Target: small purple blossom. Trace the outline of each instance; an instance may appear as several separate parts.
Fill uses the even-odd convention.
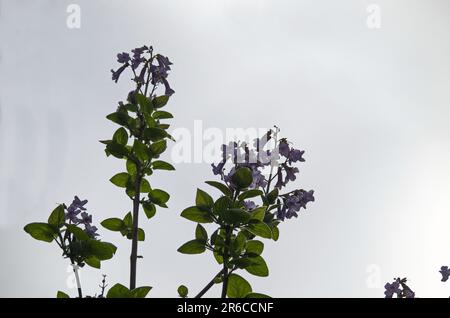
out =
[[[401,294],[400,283],[400,279],[396,278],[393,283],[386,283],[384,287],[385,289],[385,293],[384,291],[385,297],[386,298],[392,298],[394,294],[400,295]]]
[[[441,273],[442,277],[441,281],[444,282],[446,282],[448,279],[450,275],[450,270],[448,266],[442,266],[439,272]]]
[[[124,52],[122,53],[117,54],[117,61],[122,64],[127,63],[130,61],[130,57],[129,53]]]
[[[298,217],[298,213],[301,208],[307,209],[306,208],[307,203],[314,201],[314,190],[307,191],[301,190],[297,190],[289,194],[284,196],[284,202],[282,207],[278,209],[277,218],[283,221],[286,219],[289,219],[293,217]]]
[[[79,218],[78,220],[78,214],[79,214],[87,209],[83,206],[87,204],[88,200],[80,200],[78,196],[75,196],[73,201],[72,202],[69,207],[66,208],[66,212],[65,216],[67,220],[69,220],[73,223],[77,224],[80,220]]]
[[[115,70],[117,71],[111,70],[112,74],[112,80],[116,82],[117,83],[120,77],[120,76],[124,70],[128,67],[128,64],[126,64],[122,65],[119,69]]]
[[[96,233],[98,229],[97,228],[96,226],[92,226],[89,224],[85,224],[85,231],[86,233],[89,237],[94,238],[100,234]]]
[[[245,209],[250,210],[252,210],[256,208],[256,206],[255,202],[251,201],[244,201],[243,204],[245,208]]]
[[[87,225],[92,223],[92,215],[87,214],[89,213],[83,212],[82,211],[81,216],[80,223],[82,223],[86,225]]]

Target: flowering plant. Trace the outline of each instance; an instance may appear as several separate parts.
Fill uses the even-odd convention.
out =
[[[305,208],[308,202],[314,201],[314,190],[306,191],[301,189],[280,193],[289,182],[296,180],[296,175],[299,171],[295,164],[304,161],[303,156],[304,152],[293,148],[286,138],[278,139],[279,129],[275,127],[275,130],[270,130],[261,138],[254,140],[253,145],[235,142],[222,146],[222,160],[216,165],[212,165],[213,174],[219,176],[222,181],[206,181],[207,184],[221,191],[221,196],[215,200],[205,191],[197,189],[195,205],[187,208],[182,212],[181,216],[196,223],[195,238],[183,244],[177,251],[186,254],[199,254],[209,250],[222,269],[213,279],[196,297],[201,297],[216,283],[222,283],[221,297],[241,298],[268,297],[263,294],[253,292],[250,284],[242,277],[234,272],[242,269],[253,275],[264,277],[269,275],[268,267],[262,255],[264,243],[256,238],[279,240],[279,223],[297,216],[301,208]],[[216,226],[210,236],[202,224],[212,223]],[[186,298],[188,290],[184,285],[179,287],[179,295]],[[266,179],[265,172],[269,175]]]
[[[61,204],[56,207],[51,213],[48,219],[47,223],[31,223],[25,226],[24,230],[37,240],[51,243],[54,241],[62,251],[62,257],[69,259],[74,271],[76,279],[79,298],[83,297],[82,289],[78,273],[78,269],[86,264],[95,268],[100,268],[101,262],[112,258],[116,251],[116,247],[111,243],[100,241],[97,232],[97,227],[92,225],[92,215],[88,214],[85,206],[88,200],[81,200],[75,195],[73,202],[68,206]],[[58,292],[59,297],[68,296],[62,292]]]
[[[112,80],[117,82],[125,70],[130,69],[133,75],[134,88],[128,95],[126,102],[120,102],[115,112],[109,114],[106,118],[121,126],[114,132],[112,139],[100,141],[106,146],[105,153],[124,160],[126,171],[114,175],[110,180],[114,185],[123,188],[132,202],[132,212],[128,212],[123,218],[109,218],[101,222],[102,226],[109,230],[119,232],[131,241],[130,272],[129,288],[117,283],[108,290],[107,297],[145,297],[150,290],[151,286],[136,287],[137,261],[138,257],[138,241],[145,241],[145,232],[139,225],[140,206],[149,220],[156,214],[156,206],[167,208],[166,204],[170,196],[164,190],[152,188],[147,178],[156,170],[175,170],[171,164],[158,159],[167,147],[167,139],[172,139],[167,130],[170,126],[162,121],[173,117],[169,112],[161,110],[167,103],[174,91],[169,85],[167,78],[172,64],[166,56],[155,54],[152,47],[145,46],[132,50],[132,54],[123,52],[117,55],[117,61],[122,65],[116,70],[112,70]],[[76,197],[70,206],[60,205],[52,212],[47,223],[32,223],[25,226],[25,231],[36,239],[48,242],[55,241],[63,251],[63,256],[69,258],[73,265],[82,267],[86,264],[100,269],[100,261],[112,258],[116,250],[115,245],[98,240],[97,228],[91,225],[93,216],[87,214],[84,207],[87,202]],[[78,296],[83,297],[78,275],[78,267],[74,267],[78,285]],[[157,95],[159,86],[164,86],[164,94]],[[105,286],[105,279],[102,280],[102,296]],[[65,293],[59,292],[57,296],[66,297]]]

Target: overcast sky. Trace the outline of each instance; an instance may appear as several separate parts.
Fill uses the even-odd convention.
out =
[[[204,128],[265,128],[276,124],[297,147],[306,151],[296,186],[315,190],[316,199],[300,217],[281,224],[280,241],[267,243],[264,255],[270,268],[270,278],[259,278],[243,273],[257,291],[277,297],[383,297],[383,284],[398,276],[406,276],[418,296],[449,297],[450,286],[440,283],[439,266],[450,265],[449,236],[450,150],[450,36],[450,2],[443,0],[350,1],[224,0],[99,1],[0,0],[0,296],[53,297],[58,289],[74,295],[69,270],[56,245],[35,241],[21,229],[26,223],[45,220],[57,203],[70,203],[74,195],[89,199],[88,207],[97,224],[106,217],[123,216],[131,207],[124,193],[107,180],[123,169],[121,161],[106,157],[98,140],[110,137],[116,127],[104,118],[130,90],[130,82],[112,83],[109,69],[116,67],[115,54],[149,43],[175,63],[169,79],[176,92],[167,107],[175,116],[171,129],[186,128],[193,133],[195,120],[201,120]],[[178,216],[183,209],[193,204],[196,187],[208,188],[202,181],[213,179],[208,162],[176,164],[177,172],[152,175],[152,184],[171,192],[170,209],[159,211],[154,219],[142,223],[148,238],[139,248],[144,257],[138,264],[138,285],[152,285],[151,297],[175,297],[178,284],[186,284],[194,295],[220,270],[210,254],[188,256],[175,252],[180,245],[193,237],[194,224]],[[119,281],[127,286],[130,242],[113,232],[100,229],[103,239],[114,242],[119,249],[112,261],[104,262],[101,270],[82,269],[82,284],[87,293],[94,294],[104,272],[111,285]],[[81,28],[67,28],[67,6],[73,2],[81,8]],[[380,28],[373,28],[366,8],[374,2],[381,11]],[[219,296],[217,287],[206,295]],[[171,162],[170,147],[164,158]]]

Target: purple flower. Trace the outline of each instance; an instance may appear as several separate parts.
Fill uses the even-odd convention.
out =
[[[252,210],[256,208],[256,204],[252,201],[244,201],[243,203],[245,208],[248,210]]]
[[[92,226],[89,224],[85,224],[85,229],[86,235],[87,233],[89,237],[94,238],[97,236],[99,236],[100,235],[96,233],[98,229],[96,228],[98,227]]]
[[[415,294],[410,288],[405,285],[403,291],[405,298],[415,298]]]
[[[124,53],[119,53],[117,56],[117,61],[122,64],[127,63],[130,61],[130,57],[129,53],[123,52]]]
[[[81,216],[80,223],[82,223],[86,225],[87,225],[92,223],[92,215],[87,214],[89,213],[83,212],[82,211]]]
[[[253,180],[249,187],[249,188],[256,189],[262,187],[260,188],[264,188],[267,184],[267,181],[263,174],[262,175],[261,171],[257,170],[257,168],[253,168],[252,170],[252,174]]]
[[[280,166],[277,171],[277,181],[275,185],[276,188],[281,189],[284,185],[285,187],[285,182],[283,182],[282,168]]]
[[[296,161],[304,162],[305,160],[306,159],[302,158],[304,151],[301,151],[296,149],[292,149],[289,154],[289,158],[288,156],[290,162],[298,162]]]
[[[400,284],[400,279],[396,278],[393,283],[386,283],[385,287],[384,285],[385,290],[384,295],[385,293],[385,298],[392,298],[394,294],[400,295],[399,294],[401,293]]]
[[[284,140],[284,139],[280,141],[279,148],[279,153],[283,156],[287,158],[289,156],[290,150],[289,146],[286,140]]]
[[[173,64],[169,61],[168,57],[166,57],[162,55],[158,54],[156,57],[156,58],[158,62],[160,67],[165,68],[167,70],[171,70],[170,65],[172,65]]]
[[[284,184],[286,184],[290,181],[295,181],[296,179],[296,178],[295,174],[299,172],[299,169],[296,167],[290,167],[286,166],[285,169],[286,175],[285,179]]]
[[[313,197],[314,192],[313,190],[307,191],[301,190],[297,190],[287,195],[285,195],[284,198],[283,206],[279,209],[277,214],[277,218],[283,221],[286,219],[289,219],[293,217],[298,217],[298,213],[301,208],[307,209],[306,208],[307,203],[314,201],[314,195]]]
[[[126,64],[122,65],[119,69],[115,70],[117,71],[111,70],[112,74],[112,80],[116,82],[117,84],[117,80],[118,81],[121,74],[128,66],[128,64]]]
[[[214,175],[218,175],[223,173],[223,169],[225,164],[225,162],[223,161],[216,165],[212,164],[211,163],[213,173]]]
[[[450,275],[450,270],[448,266],[442,266],[439,272],[441,273],[442,277],[441,281],[444,282],[446,282],[448,279]]]
[[[167,78],[162,78],[161,80],[163,84],[165,87],[165,95],[170,96],[174,94],[175,92],[170,86],[167,80],[165,79]]]
[[[81,211],[79,210],[68,210],[65,215],[65,218],[71,222],[77,224],[80,220],[77,216]]]
[[[81,211],[85,211],[87,209],[83,206],[86,205],[88,201],[86,200],[80,200],[76,195],[70,206],[66,208],[66,213],[65,217],[73,223],[77,223],[81,221],[77,217]]]

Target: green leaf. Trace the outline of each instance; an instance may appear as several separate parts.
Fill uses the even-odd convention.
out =
[[[235,208],[237,209],[230,209],[226,211],[220,215],[224,221],[228,224],[238,224],[242,223],[243,224],[247,223],[250,219],[251,215],[247,212],[245,210],[239,209]]]
[[[126,227],[124,221],[118,218],[110,218],[103,220],[100,224],[105,228],[111,231],[121,231],[125,229]]]
[[[264,244],[260,241],[256,240],[248,240],[246,246],[246,253],[248,254],[259,255],[263,252],[264,248]]]
[[[122,126],[124,126],[128,127],[130,124],[132,120],[132,119],[126,112],[122,111],[118,111],[110,114],[106,116],[106,118],[113,122]]]
[[[191,221],[199,223],[212,223],[213,219],[209,212],[203,210],[196,206],[191,206],[193,207],[186,208],[181,214],[181,216]]]
[[[129,298],[130,296],[130,291],[128,288],[121,284],[118,283],[116,284],[110,288],[106,296],[106,298]]]
[[[57,296],[55,297],[60,298],[69,298],[71,297],[67,294],[61,291],[58,291],[57,294]]]
[[[149,98],[145,96],[142,94],[136,94],[135,97],[137,102],[141,107],[142,110],[146,112],[152,111],[152,104]]]
[[[263,206],[255,209],[250,212],[251,214],[251,219],[261,221],[265,220],[264,219],[264,218],[266,211],[267,208],[264,206]]]
[[[262,195],[264,193],[261,190],[253,189],[249,190],[248,190],[242,193],[238,196],[239,201],[242,201],[246,199]]]
[[[229,197],[225,196],[221,196],[214,204],[213,211],[215,215],[220,215],[226,212],[231,206],[233,202],[232,201]]]
[[[272,298],[269,296],[264,294],[258,293],[250,293],[246,295],[245,298]]]
[[[143,287],[138,287],[132,290],[131,291],[129,295],[130,298],[145,298],[149,292],[152,288],[153,287],[147,286],[141,286]]]
[[[107,144],[106,149],[107,154],[110,154],[117,158],[122,159],[120,158],[126,157],[130,154],[129,153],[126,147],[115,142],[110,142],[112,143]]]
[[[151,191],[151,187],[148,180],[144,178],[141,180],[140,191],[143,193],[147,193]]]
[[[178,247],[178,252],[185,254],[200,254],[204,252],[205,250],[205,242],[198,240],[191,240],[182,245],[179,249]]]
[[[128,173],[132,176],[136,175],[137,169],[136,164],[132,161],[128,159],[126,162],[126,168]]]
[[[137,105],[129,103],[124,105],[125,109],[126,109],[131,112],[137,112],[138,108],[137,109]]]
[[[158,160],[156,162],[155,160],[152,164],[153,169],[158,170],[156,169],[163,170],[175,170],[175,168],[171,164],[164,161]]]
[[[136,139],[135,139],[133,147],[133,150],[137,157],[141,162],[144,162],[149,159],[148,149],[146,145],[145,145],[140,141]]]
[[[255,264],[255,261],[250,257],[243,257],[241,258],[235,259],[230,262],[230,264],[235,265],[239,268],[241,269],[245,269],[245,268],[254,264]]]
[[[214,202],[212,198],[209,194],[204,191],[200,189],[197,189],[196,198],[196,205],[200,207],[209,208],[210,208],[213,206]]]
[[[275,242],[276,241],[279,239],[279,231],[278,227],[272,227],[272,238]]]
[[[162,207],[168,207],[164,204],[169,200],[170,196],[167,192],[166,192],[160,189],[154,189],[150,191],[149,192],[149,198],[151,201],[153,203]]]
[[[61,228],[64,225],[65,219],[64,205],[60,204],[53,210],[48,219],[48,224],[49,224],[57,228]]]
[[[266,224],[262,222],[258,222],[256,223],[252,223],[248,225],[248,231],[249,231],[255,235],[265,238],[270,239],[272,238],[272,232],[269,226]]]
[[[227,296],[230,298],[243,298],[248,294],[252,292],[252,289],[250,284],[242,277],[236,274],[231,274],[228,279]]]
[[[257,256],[252,258],[254,262],[254,264],[249,266],[245,268],[246,271],[256,276],[262,277],[266,277],[269,275],[269,271],[267,265],[265,261],[261,256]]]
[[[279,192],[278,188],[273,188],[275,189],[271,191],[267,196],[267,200],[269,204],[271,204],[275,203],[276,199],[278,198]]]
[[[148,201],[145,201],[143,204],[143,208],[146,215],[148,219],[152,218],[155,214],[156,212],[156,208],[154,204]]]
[[[160,108],[166,105],[169,99],[169,96],[167,95],[160,95],[162,96],[155,97],[152,101],[154,108]]]
[[[85,231],[79,227],[73,224],[66,224],[66,227],[68,232],[73,234],[77,240],[82,241],[87,241],[91,239]]]
[[[205,242],[208,240],[208,235],[206,230],[201,224],[197,224],[196,230],[195,233],[195,238],[200,241]]]
[[[183,298],[187,298],[188,294],[188,288],[186,286],[182,285],[180,285],[177,290],[180,297]]]
[[[251,170],[249,168],[245,167],[240,167],[242,168],[238,168],[232,177],[232,181],[239,189],[243,189],[248,187],[252,183],[253,179]]]
[[[113,136],[113,140],[117,143],[124,146],[127,144],[128,140],[128,134],[126,130],[122,127],[117,130],[116,131]]]
[[[138,228],[138,234],[137,232],[138,241],[145,241],[145,232],[142,228]]]
[[[85,263],[90,266],[94,268],[100,269],[101,268],[101,264],[100,260],[96,257],[94,256],[88,257],[90,258],[85,259]]]
[[[25,232],[26,232],[31,235],[34,239],[46,242],[52,242],[57,233],[56,232],[53,227],[46,223],[30,223],[24,227]]]
[[[213,181],[206,181],[207,184],[216,188],[222,192],[225,196],[231,197],[232,194],[231,191],[226,185],[219,182]]]
[[[162,153],[166,150],[167,146],[167,144],[166,140],[161,140],[156,142],[155,142],[150,145],[150,149],[153,154],[158,155]]]
[[[127,184],[130,179],[130,175],[128,173],[124,172],[114,175],[110,180],[110,182],[119,187],[126,188]]]
[[[243,233],[244,232],[239,232],[236,236],[232,241],[231,243],[231,247],[232,255],[234,256],[239,256],[244,247],[247,239]]]
[[[173,115],[170,113],[166,111],[156,111],[155,113],[154,111],[153,118],[158,119],[168,119],[173,118]]]
[[[132,227],[132,223],[133,223],[132,219],[132,215],[131,212],[128,212],[124,218],[123,221],[126,227]]]
[[[117,249],[113,244],[107,242],[99,241],[94,239],[90,239],[88,242],[89,250],[92,256],[94,256],[101,261],[111,259],[114,255]]]
[[[144,137],[154,142],[164,139],[167,135],[166,131],[162,129],[154,127],[150,127],[152,128],[146,128],[144,131]]]

